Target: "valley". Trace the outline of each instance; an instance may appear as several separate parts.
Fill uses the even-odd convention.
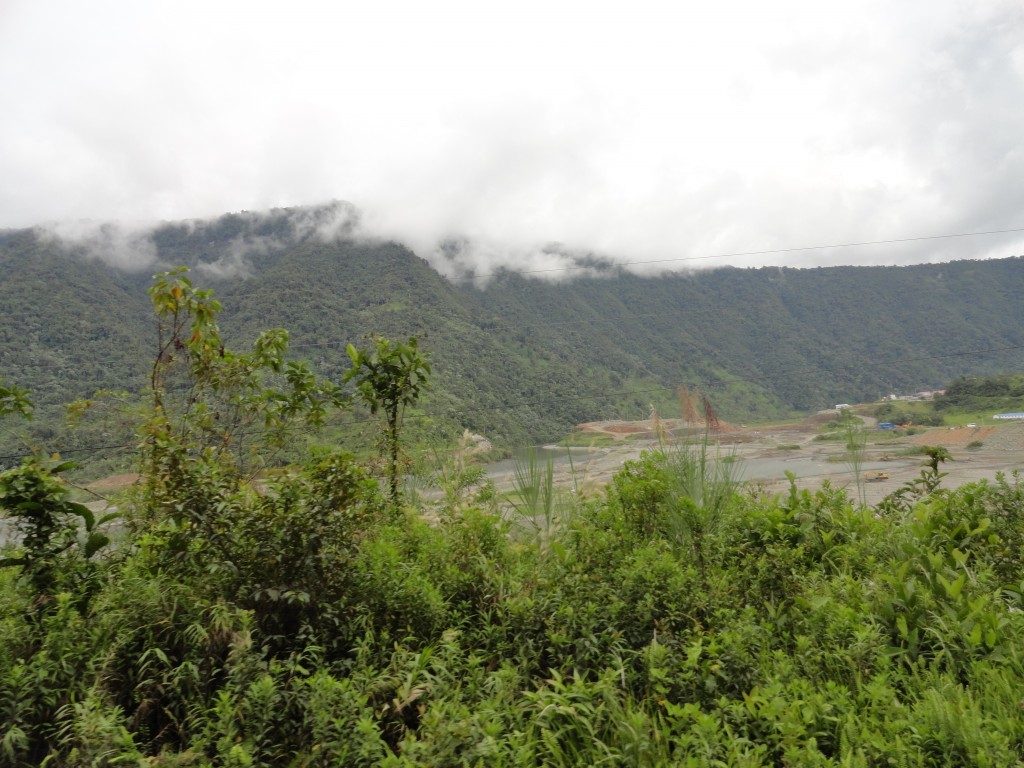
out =
[[[418,416],[432,425],[426,432],[456,435],[469,428],[506,449],[556,441],[581,422],[644,419],[653,406],[667,418],[681,417],[676,392],[681,384],[708,397],[724,423],[759,423],[796,417],[844,401],[869,401],[888,391],[939,387],[957,375],[1024,369],[1024,269],[1020,258],[897,267],[863,267],[727,269],[638,275],[613,267],[590,266],[574,279],[544,280],[506,270],[484,280],[448,279],[401,244],[341,237],[325,241],[302,228],[310,210],[284,209],[258,214],[230,214],[211,221],[164,224],[146,241],[157,262],[143,270],[127,271],[106,264],[85,245],[51,239],[33,230],[0,231],[0,376],[31,391],[38,415],[18,436],[0,433],[0,456],[19,455],[28,445],[81,457],[93,446],[131,441],[109,421],[67,430],[63,404],[107,391],[136,395],[145,388],[156,333],[147,288],[151,271],[179,264],[190,267],[197,286],[211,289],[224,308],[219,324],[232,348],[246,348],[262,330],[277,326],[289,331],[290,359],[307,360],[317,374],[338,382],[348,366],[344,345],[378,334],[395,339],[418,337],[435,370],[432,391],[423,399]],[[333,434],[332,439],[351,441],[350,430]]]

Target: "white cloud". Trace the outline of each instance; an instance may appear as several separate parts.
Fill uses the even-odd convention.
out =
[[[102,261],[115,267],[129,271],[142,271],[157,263],[157,250],[150,236],[152,232],[152,225],[85,221],[64,221],[37,226],[36,230],[43,238],[59,242],[76,250],[85,258]]]
[[[835,3],[786,0],[768,4],[734,0],[706,7],[690,3],[520,3],[506,7],[464,2],[366,4],[237,2],[8,2],[0,26],[0,95],[7,111],[0,125],[0,227],[64,219],[175,219],[344,199],[360,207],[363,233],[402,240],[432,259],[443,242],[472,242],[460,255],[486,270],[562,264],[567,253],[592,252],[629,260],[650,260],[1024,226],[1024,9],[1017,0]],[[888,262],[1010,254],[1016,239],[980,238],[721,261],[738,264]]]

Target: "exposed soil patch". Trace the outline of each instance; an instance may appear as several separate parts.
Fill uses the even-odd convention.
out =
[[[935,428],[911,437],[911,441],[919,445],[950,447],[963,447],[974,441],[984,441],[990,438],[999,428],[995,427],[979,427],[975,428],[960,427],[956,428]]]
[[[1007,425],[975,427],[941,428],[932,429],[911,439],[917,444],[950,447],[965,447],[972,442],[981,442],[985,449],[1004,451],[1024,451],[1024,424],[1015,423]]]
[[[603,432],[608,433],[629,435],[653,431],[653,427],[643,427],[637,424],[628,425],[626,424],[611,424],[602,429],[593,429],[585,430],[597,433]]]
[[[140,476],[136,473],[125,473],[123,474],[109,476],[98,480],[91,483],[86,486],[88,489],[97,493],[106,493],[121,490],[132,485],[137,482]]]
[[[688,422],[681,419],[662,419],[656,422],[652,420],[627,421],[615,420],[588,422],[577,425],[576,431],[594,434],[603,434],[615,437],[624,437],[642,435],[657,436],[659,432],[671,436],[702,435],[706,428],[704,422]],[[743,431],[741,427],[725,422],[719,422],[718,428],[711,433],[722,436]]]

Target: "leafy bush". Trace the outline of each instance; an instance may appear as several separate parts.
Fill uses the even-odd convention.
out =
[[[852,502],[843,488],[790,488],[776,497],[744,495],[726,462],[701,444],[646,453],[616,474],[603,497],[559,506],[542,465],[525,470],[516,500],[538,525],[517,526],[461,496],[430,521],[384,500],[371,470],[339,450],[256,479],[244,470],[263,450],[217,452],[211,432],[182,412],[172,420],[167,410],[147,421],[140,486],[121,502],[128,529],[116,545],[94,537],[100,525],[75,504],[57,469],[34,461],[0,475],[0,501],[14,532],[0,576],[0,761],[3,765],[304,766],[737,765],[1012,765],[1024,762],[1024,556],[1024,491],[1016,474],[951,490],[942,487],[945,449],[931,447],[923,472],[874,508]],[[266,401],[259,368],[224,367],[196,351],[204,403],[232,401],[243,420],[281,405],[287,387]],[[270,432],[287,423],[285,409],[270,414]]]

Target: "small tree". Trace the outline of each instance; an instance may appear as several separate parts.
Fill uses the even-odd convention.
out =
[[[929,457],[924,464],[920,476],[907,482],[898,489],[884,498],[878,505],[878,510],[889,513],[904,512],[910,509],[913,504],[933,494],[942,492],[939,488],[941,481],[947,474],[939,471],[939,464],[954,458],[945,447],[923,446],[923,453]]]
[[[83,564],[110,541],[109,537],[96,528],[118,517],[116,512],[107,514],[97,519],[88,507],[70,500],[71,492],[57,475],[74,467],[74,463],[44,462],[29,458],[16,468],[0,473],[0,517],[8,518],[20,544],[20,552],[12,557],[0,558],[0,567],[20,566],[23,577],[31,583],[39,605],[46,604],[58,590],[72,586],[61,582],[66,577],[73,577]],[[84,532],[84,539],[77,534],[80,527]]]
[[[108,514],[97,520],[88,507],[70,500],[71,492],[58,476],[61,472],[74,468],[73,462],[47,462],[34,458],[23,460],[20,466],[0,473],[0,519],[10,520],[16,540],[20,540],[20,551],[12,557],[0,558],[0,567],[20,567],[22,575],[32,584],[38,605],[45,604],[62,585],[60,580],[73,571],[62,559],[74,560],[65,554],[77,543],[83,563],[109,542],[109,538],[95,528],[117,517],[116,513]],[[13,385],[5,385],[0,379],[0,416],[17,413],[27,420],[31,418],[34,407],[27,390]],[[79,527],[84,528],[85,540],[78,539]]]
[[[145,428],[147,444],[145,473],[151,482],[175,483],[178,470],[187,456],[201,457],[231,467],[233,473],[242,474],[268,460],[268,454],[282,450],[296,427],[320,429],[329,410],[348,405],[339,386],[317,378],[306,363],[285,360],[289,335],[282,329],[272,329],[261,333],[248,354],[225,348],[216,321],[222,305],[212,298],[212,291],[194,288],[183,267],[155,276],[149,291],[158,321],[158,346],[151,373],[152,416]]]
[[[866,435],[858,418],[856,424],[847,422],[846,431],[846,436],[847,461],[854,476],[854,481],[859,503],[862,507],[867,505],[864,486],[864,478],[861,472],[864,460],[866,441]],[[843,413],[844,419],[846,414],[845,409]]]
[[[374,415],[382,410],[386,419],[383,451],[387,456],[387,471],[392,505],[397,509],[399,502],[399,433],[405,407],[416,403],[423,391],[428,387],[431,368],[426,356],[418,350],[418,339],[410,337],[406,343],[396,342],[377,336],[366,349],[358,349],[350,343],[347,348],[353,367],[344,375],[344,382],[354,381],[360,397]]]

